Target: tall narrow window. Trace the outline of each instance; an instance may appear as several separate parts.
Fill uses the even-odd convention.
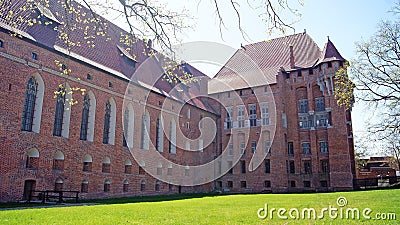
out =
[[[265,143],[265,154],[266,152],[269,156],[271,153],[271,144],[270,140],[266,140]]]
[[[238,127],[241,128],[245,126],[245,117],[244,110],[245,112],[245,108],[242,104],[242,106],[237,106],[238,114],[237,119],[238,123]]]
[[[175,120],[172,119],[170,122],[170,129],[169,146],[169,152],[172,154],[176,154],[176,124]]]
[[[288,156],[294,156],[294,147],[293,142],[288,142]]]
[[[21,130],[24,131],[32,131],[33,122],[35,110],[36,96],[37,94],[38,84],[35,78],[31,77],[28,81],[27,87],[26,88],[26,92],[24,106],[22,120]]]
[[[243,160],[239,161],[241,162],[241,173],[246,173],[246,162]]]
[[[202,152],[203,152],[204,148],[203,143],[203,139],[199,139],[198,146],[199,144],[199,151]]]
[[[262,103],[261,106],[261,112],[262,126],[264,126],[269,125],[269,118],[268,103]]]
[[[126,147],[127,147],[128,144],[127,143],[126,137],[127,137],[129,125],[129,110],[127,107],[124,112],[123,123],[124,128],[123,135],[123,146]]]
[[[161,116],[160,114],[160,116],[157,120],[156,127],[156,147],[157,151],[162,152],[163,152],[164,143],[164,139],[163,122]]]
[[[252,141],[251,144],[251,150],[253,154],[256,152],[257,142],[256,141]]]
[[[131,148],[133,147],[134,126],[134,110],[132,104],[129,103],[125,109],[123,116],[123,146]]]
[[[149,149],[150,135],[149,137],[150,129],[150,117],[148,112],[146,110],[142,116],[142,122],[141,135],[141,139],[140,148],[143,149],[147,150]]]
[[[257,125],[256,120],[257,122],[257,109],[256,104],[249,104],[249,114],[250,126],[252,127]]]
[[[103,142],[104,144],[108,144],[109,142],[110,127],[111,111],[111,103],[108,101],[107,100],[105,111],[104,123],[103,138]]]
[[[82,114],[81,127],[80,136],[80,140],[87,140],[88,130],[89,115],[90,105],[90,98],[88,94],[87,94],[84,96]]]
[[[322,160],[321,163],[321,172],[324,173],[328,173],[329,171],[329,161],[327,160]]]
[[[294,174],[295,172],[295,162],[293,161],[289,161],[289,172],[290,174]]]
[[[226,112],[225,125],[225,129],[231,129],[232,127],[232,121],[233,111],[233,107],[226,107]]]
[[[308,161],[304,161],[304,173],[307,174],[311,174],[312,172],[311,161],[307,160]]]
[[[316,109],[317,112],[325,111],[324,97],[319,97],[321,98],[317,98],[315,99]]]
[[[265,173],[270,173],[270,161],[271,160],[267,159],[265,161]]]
[[[240,143],[241,155],[243,155],[245,154],[245,142],[242,142]]]
[[[65,88],[61,87],[58,90],[57,96],[56,99],[56,108],[54,124],[53,131],[53,136],[61,136],[63,123],[64,110],[65,100]]]

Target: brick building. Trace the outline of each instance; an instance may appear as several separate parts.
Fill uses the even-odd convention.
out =
[[[335,72],[342,67],[344,60],[329,38],[322,51],[306,32],[244,46],[235,53],[209,83],[209,94],[219,99],[226,108],[221,111],[221,119],[225,125],[221,129],[220,139],[222,147],[233,153],[225,155],[225,163],[235,165],[227,174],[217,181],[217,185],[225,191],[272,192],[317,191],[351,190],[355,173],[354,154],[350,111],[336,105],[333,92]],[[239,158],[234,156],[235,151],[243,155]]]
[[[185,62],[173,72],[191,74],[199,81],[189,84],[174,84],[162,79],[165,72],[161,66],[167,58],[155,54],[150,42],[138,41],[127,47],[119,40],[128,34],[108,21],[106,36],[98,35],[94,41],[86,44],[87,37],[99,30],[89,30],[89,35],[78,29],[70,35],[73,46],[58,38],[63,22],[77,15],[53,13],[62,11],[57,1],[49,2],[50,6],[34,5],[31,10],[21,10],[26,2],[22,0],[7,4],[3,9],[13,10],[16,16],[6,20],[2,17],[0,21],[0,118],[0,201],[5,201],[26,199],[31,190],[78,190],[83,198],[168,194],[187,192],[209,192],[217,189],[232,192],[280,192],[325,190],[330,191],[352,189],[352,180],[355,173],[350,112],[336,105],[332,93],[334,72],[345,62],[330,40],[321,51],[307,34],[298,34],[246,46],[238,51],[212,80]],[[199,185],[194,180],[192,185],[179,185],[180,181],[196,176],[191,166],[200,165],[218,158],[205,177],[215,177]],[[205,143],[204,131],[209,128],[204,118],[210,118],[217,126],[216,135],[210,143]],[[239,56],[244,52],[261,68],[262,80]],[[27,19],[40,16],[42,23],[10,25],[12,21],[18,21],[18,16]],[[158,153],[145,162],[135,157],[135,152]],[[245,77],[239,80],[229,67],[249,70],[239,71]],[[259,160],[250,161],[253,155],[266,152]],[[195,96],[209,94],[223,104],[207,98]],[[71,97],[79,103],[71,106],[67,99]],[[86,90],[82,95],[79,90],[69,91],[77,87]],[[158,161],[159,154],[170,161]],[[65,95],[56,94],[57,90],[65,91]],[[283,42],[291,44],[279,46]]]

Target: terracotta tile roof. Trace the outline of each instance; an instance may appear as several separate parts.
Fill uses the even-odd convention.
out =
[[[307,33],[300,33],[247,45],[238,50],[228,61],[224,66],[209,83],[209,93],[216,93],[235,89],[239,89],[276,83],[276,75],[281,68],[286,71],[314,67],[321,59],[322,51]],[[325,52],[328,59],[332,56],[343,59],[329,40]],[[293,46],[293,51],[294,67],[290,65],[290,46]]]
[[[318,64],[324,62],[337,60],[341,61],[345,61],[345,60],[338,51],[332,42],[331,42],[328,37],[328,40],[324,47],[323,51],[321,52],[321,56],[319,61]]]

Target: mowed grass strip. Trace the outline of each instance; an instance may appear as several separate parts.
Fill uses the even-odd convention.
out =
[[[104,200],[101,205],[62,207],[7,210],[0,211],[0,224],[400,224],[400,189],[382,190],[356,192],[348,192],[309,194],[265,194],[233,195],[194,197],[186,196],[188,199],[173,199],[177,196],[171,196],[172,201],[165,197],[145,202],[135,202],[139,198],[133,198],[134,203],[128,203],[129,199],[122,199]],[[342,219],[338,218],[330,219],[327,211],[322,219],[300,219],[291,219],[283,220],[279,218],[275,210],[272,218],[260,219],[257,215],[257,210],[263,207],[267,202],[269,210],[273,208],[283,208],[289,211],[292,208],[296,208],[300,211],[304,208],[314,208],[319,216],[322,208],[334,207],[340,209],[357,208],[361,211],[368,207],[373,211],[368,215],[375,219],[376,213],[396,213],[396,220],[366,220],[360,215],[361,219]],[[346,197],[347,205],[339,208],[336,201],[338,197]],[[289,216],[287,211],[285,216]]]

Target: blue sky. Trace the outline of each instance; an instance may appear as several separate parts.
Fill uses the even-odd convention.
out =
[[[304,0],[304,6],[297,5],[293,5],[302,15],[299,21],[293,24],[296,30],[295,33],[303,32],[304,28],[318,45],[322,48],[326,42],[328,36],[335,45],[344,58],[351,60],[355,55],[355,42],[362,40],[366,40],[376,32],[378,23],[382,20],[389,20],[395,17],[394,13],[389,12],[394,5],[395,0],[337,0],[333,1],[321,0]],[[222,43],[230,46],[236,49],[242,44],[247,44],[270,39],[275,37],[282,36],[282,33],[276,32],[269,36],[264,25],[257,15],[257,10],[248,8],[245,2],[241,4],[242,9],[241,13],[243,26],[251,40],[244,40],[237,28],[237,21],[234,13],[231,9],[229,5],[223,5],[229,2],[225,0],[219,1],[222,5],[221,12],[225,19],[225,28],[222,29],[223,40],[219,31],[217,18],[211,0],[203,0],[198,3],[198,1],[191,1],[187,3],[186,8],[194,18],[195,24],[194,28],[186,32],[182,39],[183,42],[196,41],[210,41]],[[352,111],[353,121],[353,128],[356,139],[365,133],[366,129],[365,122],[369,120],[372,114],[368,113],[367,108],[364,104],[356,104]],[[207,65],[194,64],[209,76],[213,76],[217,71],[218,67]],[[284,12],[283,14],[288,21],[293,21],[293,15]],[[168,4],[182,4],[180,1],[170,0]],[[294,32],[288,29],[287,34],[291,34]]]

